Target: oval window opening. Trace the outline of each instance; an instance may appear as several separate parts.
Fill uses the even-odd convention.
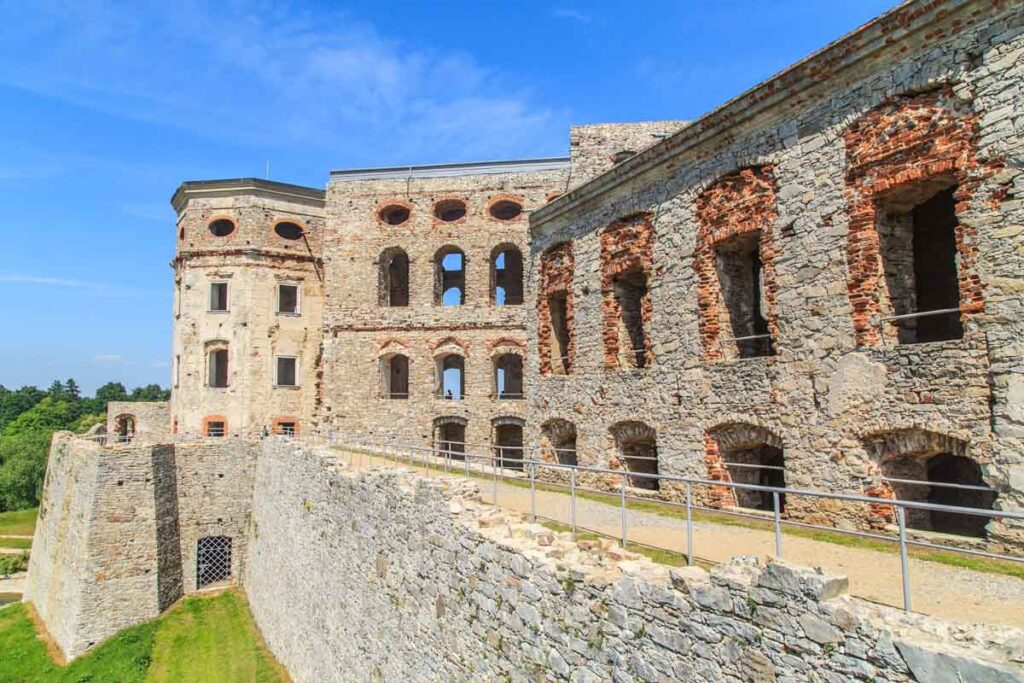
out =
[[[493,217],[500,220],[511,220],[517,218],[523,211],[522,205],[517,202],[509,200],[503,200],[497,202],[490,207],[490,212]]]
[[[456,200],[446,200],[435,204],[435,216],[442,221],[449,222],[457,221],[466,215],[466,206],[462,201]]]
[[[277,235],[282,238],[288,240],[297,240],[303,237],[304,231],[302,227],[293,222],[282,222],[275,225],[274,230]]]
[[[217,237],[224,237],[230,235],[235,229],[235,225],[230,219],[217,219],[209,224],[209,229],[212,234]]]
[[[410,211],[407,207],[399,205],[389,205],[380,210],[379,215],[380,219],[385,223],[389,225],[399,225],[404,223],[410,218]]]

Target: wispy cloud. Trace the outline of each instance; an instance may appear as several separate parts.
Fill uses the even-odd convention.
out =
[[[101,354],[93,356],[93,361],[97,363],[108,364],[127,365],[133,363],[130,359],[118,354]]]
[[[93,290],[98,291],[107,289],[107,285],[100,283],[55,277],[45,276],[39,276],[16,274],[0,274],[0,283],[57,287],[77,289]]]
[[[567,19],[583,23],[589,24],[591,20],[590,16],[583,13],[576,9],[565,7],[556,7],[551,10],[551,16],[562,19]]]
[[[170,366],[170,361],[155,361],[150,363],[149,367],[154,368],[165,368]]]
[[[268,148],[299,145],[334,148],[340,156],[371,158],[380,163],[459,157],[547,153],[561,142],[566,115],[533,102],[527,83],[481,64],[468,55],[450,50],[412,47],[381,34],[374,26],[340,10],[321,10],[287,2],[140,2],[126,5],[107,0],[84,3],[15,3],[0,27],[0,82],[119,116],[184,129],[201,136]],[[569,9],[571,18],[586,17]]]

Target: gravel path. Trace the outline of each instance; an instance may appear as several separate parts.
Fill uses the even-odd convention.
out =
[[[910,573],[914,611],[956,621],[1002,624],[1024,627],[1024,579],[976,571],[910,558]],[[846,546],[784,534],[783,555],[785,560],[810,566],[820,566],[831,573],[848,576],[850,583],[850,593],[871,601],[894,606],[903,606],[899,554]],[[694,525],[694,555],[699,560],[722,562],[738,555],[766,557],[774,554],[774,532],[697,521]],[[628,539],[633,542],[685,553],[685,521],[638,510],[627,510]],[[621,510],[616,506],[577,497],[577,521],[580,527],[618,538],[621,533]],[[537,490],[537,515],[567,524],[570,520],[569,495],[561,493]],[[497,504],[504,508],[527,513],[531,510],[530,490],[499,482]],[[395,466],[395,462],[364,456],[363,464]],[[482,499],[489,502],[492,494],[492,484],[481,481]]]

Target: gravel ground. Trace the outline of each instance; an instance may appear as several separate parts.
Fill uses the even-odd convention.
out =
[[[1024,626],[1024,580],[1009,576],[975,571],[912,558],[909,562],[914,611],[954,621]],[[881,604],[903,606],[899,554],[846,546],[784,534],[783,555],[785,560],[805,565],[821,567],[831,573],[849,577],[851,594]],[[768,557],[774,554],[774,533],[767,531],[697,521],[694,526],[694,555],[699,560],[722,562],[738,555]],[[681,553],[686,550],[685,521],[637,510],[627,510],[628,540]],[[621,512],[618,506],[577,498],[577,518],[578,526],[618,538],[621,533]],[[538,490],[537,495],[537,515],[568,524],[571,516],[568,494]],[[498,506],[521,512],[531,512],[530,490],[508,484],[498,483]],[[485,501],[491,501],[492,485],[481,481],[481,493]],[[378,458],[366,458],[362,465],[377,464],[396,465]]]

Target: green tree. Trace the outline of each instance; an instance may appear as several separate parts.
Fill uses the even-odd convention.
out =
[[[4,429],[6,425],[38,403],[46,394],[35,386],[25,386],[17,390],[13,391],[0,386],[0,430]]]
[[[158,384],[150,384],[143,387],[138,387],[133,390],[130,396],[130,401],[165,401],[169,399],[171,391],[163,389]]]

